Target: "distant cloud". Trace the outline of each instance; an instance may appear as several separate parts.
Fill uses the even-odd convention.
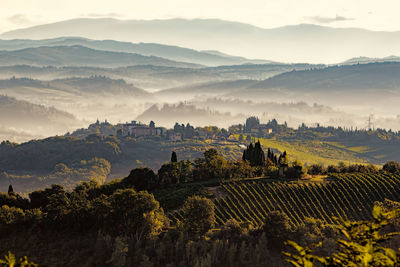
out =
[[[308,19],[314,22],[318,23],[327,24],[340,21],[350,21],[355,19],[353,18],[349,18],[342,16],[337,15],[334,17],[319,17],[321,16],[308,17]]]
[[[30,24],[32,21],[26,16],[28,15],[22,14],[16,14],[8,18],[8,21],[14,24],[22,25],[26,24]]]
[[[89,13],[84,15],[86,17],[98,18],[111,17],[125,17],[125,15],[118,13]]]

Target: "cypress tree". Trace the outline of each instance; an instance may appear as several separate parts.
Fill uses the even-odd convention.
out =
[[[171,162],[176,163],[177,161],[177,155],[175,151],[173,151],[171,155]]]
[[[8,190],[8,194],[13,194],[14,193],[12,185],[10,183]]]
[[[243,154],[242,159],[245,160],[249,161],[251,166],[263,166],[265,161],[265,155],[263,150],[262,150],[260,142],[259,141],[253,145],[252,143],[249,144],[246,150],[244,150]]]

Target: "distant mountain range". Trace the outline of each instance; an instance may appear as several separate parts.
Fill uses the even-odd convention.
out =
[[[227,65],[246,64],[250,63],[257,64],[261,64],[276,63],[268,60],[253,60],[242,57],[233,56],[216,51],[201,51],[169,45],[165,45],[153,43],[139,43],[121,42],[113,40],[92,40],[84,38],[74,37],[62,37],[62,38],[35,40],[22,39],[6,40],[0,40],[0,50],[5,50],[10,51],[45,46],[82,46],[97,50],[140,54],[146,56],[153,56],[160,57],[174,61],[185,62],[210,66]]]
[[[182,86],[186,86],[192,84],[206,83],[242,79],[247,79],[262,80],[284,72],[295,70],[300,70],[312,68],[319,68],[326,67],[322,65],[298,64],[263,64],[261,65],[251,64],[241,65],[195,68],[188,68],[147,65],[143,65],[113,68],[88,67],[76,66],[65,67],[43,66],[38,67],[25,65],[5,66],[0,66],[0,79],[10,79],[11,77],[22,78],[29,78],[48,81],[49,80],[69,78],[82,78],[96,76],[105,76],[116,80],[123,79],[128,83],[133,84],[138,87],[151,91]]]
[[[270,89],[275,90],[283,89],[297,93],[306,92],[304,91],[312,92],[341,91],[364,90],[375,89],[373,90],[388,89],[400,92],[400,62],[386,62],[382,63],[375,63],[333,66],[322,68],[312,68],[301,70],[294,70],[282,73],[261,81],[249,80],[224,81],[189,85],[165,90],[158,92],[157,95],[161,97],[177,97],[181,95],[185,97],[205,94],[214,95],[228,95],[234,93],[245,95],[250,92],[262,92]]]
[[[385,62],[400,62],[400,57],[394,56],[387,56],[389,57],[377,58],[362,57],[352,58],[347,60],[339,64],[340,65],[346,65],[359,64],[363,64]]]
[[[171,66],[176,67],[187,67],[191,68],[200,67],[200,65],[189,63],[178,62],[154,56],[145,56],[132,53],[114,52],[97,50],[81,46],[73,45],[75,46],[43,46],[11,51],[0,51],[0,66],[21,65],[44,66],[81,66],[104,67],[113,68],[117,67],[141,65]]]
[[[68,36],[75,36],[101,40],[108,39],[138,43],[142,42],[181,46],[199,50],[217,50],[227,54],[238,55],[249,58],[257,58],[283,62],[337,63],[359,55],[377,58],[393,55],[400,54],[400,32],[381,32],[350,28],[333,28],[306,24],[269,29],[264,29],[247,24],[213,19],[195,19],[191,20],[181,19],[153,20],[121,20],[101,18],[102,19],[75,19],[48,24],[12,31],[0,35],[0,39],[44,39]]]
[[[338,66],[334,66],[320,69],[311,69],[307,70],[286,72],[249,86],[249,89],[275,88],[292,89],[317,90],[329,89],[342,90],[347,90],[358,89],[362,90],[371,89],[395,89],[400,91],[400,62],[385,62],[383,63],[374,63]]]

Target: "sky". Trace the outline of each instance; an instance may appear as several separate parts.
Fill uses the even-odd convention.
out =
[[[281,26],[308,23],[336,27],[352,27],[383,31],[400,31],[400,17],[398,13],[400,6],[400,0],[268,0],[111,0],[0,0],[0,33],[16,29],[81,17],[110,17],[120,19],[141,19],[194,18],[215,18],[252,24],[264,28],[272,28]]]

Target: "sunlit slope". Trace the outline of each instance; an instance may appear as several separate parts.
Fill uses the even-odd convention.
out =
[[[256,224],[261,224],[268,213],[274,210],[279,210],[288,216],[292,225],[300,225],[306,217],[321,219],[328,223],[334,223],[334,217],[341,217],[350,219],[363,220],[370,218],[370,211],[375,201],[383,201],[387,199],[395,201],[400,200],[400,179],[399,175],[379,174],[340,174],[332,177],[331,181],[323,183],[275,182],[263,180],[222,184],[223,196],[214,200],[216,207],[216,216],[219,224],[231,219],[243,222],[249,221]]]

